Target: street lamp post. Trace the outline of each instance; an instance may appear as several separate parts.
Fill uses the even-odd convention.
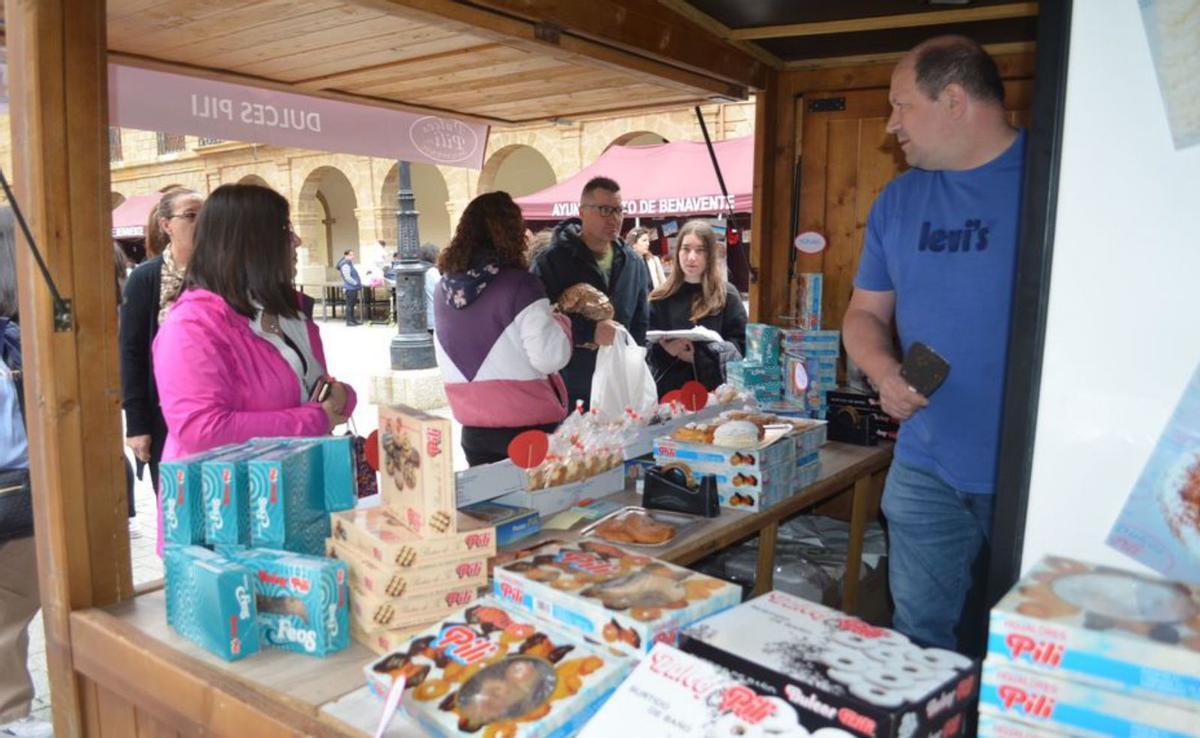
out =
[[[418,214],[412,189],[410,167],[408,161],[399,161],[397,207],[399,264],[395,272],[395,311],[397,322],[397,334],[393,337],[390,347],[391,366],[393,370],[427,369],[437,366],[432,339],[427,329],[424,283],[424,276],[428,266],[419,260]]]

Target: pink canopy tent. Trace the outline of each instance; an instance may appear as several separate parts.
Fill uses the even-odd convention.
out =
[[[731,203],[735,212],[749,212],[751,208],[753,180],[753,136],[713,143],[729,195],[728,201],[724,198],[706,146],[703,142],[677,142],[648,146],[612,146],[593,163],[571,177],[539,192],[515,199],[527,220],[557,220],[578,215],[580,193],[585,183],[596,175],[610,177],[619,183],[627,217],[649,218],[727,213]]]
[[[151,211],[157,204],[162,196],[161,192],[152,194],[132,196],[127,199],[112,212],[112,237],[116,239],[139,238],[144,238],[145,227]]]

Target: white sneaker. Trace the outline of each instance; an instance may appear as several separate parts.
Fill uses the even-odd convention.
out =
[[[53,738],[53,727],[51,723],[31,717],[28,717],[0,726],[0,736],[10,736],[18,738]]]

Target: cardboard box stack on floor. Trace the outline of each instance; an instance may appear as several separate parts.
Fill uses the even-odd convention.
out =
[[[1066,735],[1077,736],[1200,736],[1200,588],[1059,557],[1046,557],[993,609],[980,700],[980,736]]]
[[[374,650],[385,653],[421,629],[474,602],[487,579],[487,559],[497,552],[494,527],[457,512],[450,421],[402,406],[381,407],[379,429],[381,486],[381,506],[332,514],[332,534],[325,543],[326,554],[345,563],[349,567],[351,636]]]

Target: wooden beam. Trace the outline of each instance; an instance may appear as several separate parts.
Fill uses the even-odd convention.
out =
[[[815,58],[785,62],[782,68],[786,71],[792,71],[841,67],[853,65],[886,64],[892,66],[909,52],[905,51],[836,57]],[[981,45],[993,58],[1004,55],[1032,54],[1036,46],[1035,41],[1022,41]]]
[[[669,64],[701,74],[756,89],[764,85],[767,65],[697,23],[655,0],[612,0],[602,3],[573,2],[565,3],[558,0],[469,0],[475,5],[530,20],[536,23],[638,55],[659,59]]]
[[[790,38],[884,30],[913,27],[934,26],[1034,16],[1038,14],[1038,2],[1017,2],[1003,5],[921,12],[851,19],[747,28],[733,30],[730,36],[731,40],[750,41],[773,38]]]
[[[120,601],[132,595],[116,343],[116,288],[111,266],[107,98],[105,2],[90,0],[42,0],[35,3],[8,0],[5,13],[16,195],[61,294],[72,302],[74,322],[70,330],[55,332],[51,298],[23,237],[18,236],[17,263],[26,388],[29,446],[39,570],[54,721],[59,735],[81,735],[81,701],[74,670],[69,618],[72,610]]]
[[[658,2],[691,21],[704,28],[717,37],[725,40],[735,47],[758,59],[770,67],[776,69],[782,68],[784,64],[782,59],[755,43],[731,40],[732,29],[697,8],[686,0],[658,0]]]
[[[778,323],[780,316],[789,312],[788,286],[788,268],[792,239],[795,234],[790,234],[793,167],[797,154],[794,133],[798,124],[794,111],[794,97],[788,77],[772,71],[767,88],[757,94],[755,136],[753,200],[750,251],[752,264],[758,276],[750,291],[750,315],[755,322]]]
[[[555,28],[539,24],[526,18],[516,17],[450,0],[345,0],[354,4],[386,9],[393,14],[431,24],[457,28],[463,32],[543,54],[548,54],[572,63],[597,64],[607,68],[641,76],[643,80],[697,94],[706,94],[739,100],[747,98],[747,87],[758,87],[753,81],[729,80],[678,65],[673,60],[650,49],[639,49],[635,52],[568,33],[556,33]],[[765,71],[766,65],[754,61]]]

